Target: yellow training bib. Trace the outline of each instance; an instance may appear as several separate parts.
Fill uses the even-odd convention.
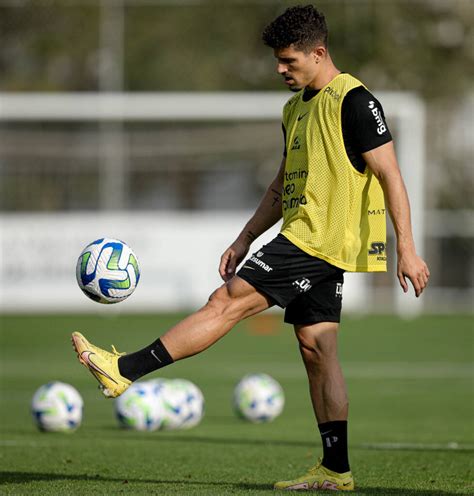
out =
[[[386,226],[384,197],[380,184],[370,170],[360,173],[352,165],[346,153],[342,132],[341,111],[343,101],[348,92],[363,84],[350,74],[339,74],[315,96],[307,102],[303,101],[304,89],[289,100],[283,109],[283,121],[286,131],[286,146],[287,152],[283,194],[283,223],[281,231],[291,242],[307,253],[348,271],[370,272],[386,270]]]

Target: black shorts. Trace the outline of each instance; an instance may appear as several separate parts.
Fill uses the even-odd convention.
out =
[[[306,253],[292,243],[280,233],[278,236],[247,259],[237,274],[239,276],[269,298],[280,307],[285,308],[285,322],[292,324],[312,324],[320,322],[339,322],[342,303],[342,292],[344,277],[344,270],[334,266],[323,260]]]

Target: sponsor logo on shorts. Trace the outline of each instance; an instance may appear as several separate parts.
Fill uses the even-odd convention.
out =
[[[295,281],[291,284],[299,291],[297,292],[303,293],[309,290],[312,286],[309,279],[305,278],[301,278],[301,279]]]
[[[335,296],[339,298],[342,298],[343,294],[343,283],[336,283],[336,287]]]
[[[273,268],[255,256],[254,255],[250,257],[249,261],[253,262],[254,263],[258,266],[260,267],[267,272],[269,272],[273,270]],[[259,255],[260,253],[263,255],[262,251],[256,254]]]
[[[243,268],[246,269],[244,268],[251,270],[255,270],[255,268],[248,265],[244,265]]]

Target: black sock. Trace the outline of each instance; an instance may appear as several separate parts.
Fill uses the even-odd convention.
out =
[[[350,470],[348,456],[347,429],[347,421],[330,421],[318,425],[322,439],[323,451],[323,456],[322,465],[330,470],[339,473],[343,473]]]
[[[119,372],[124,377],[132,381],[135,381],[141,377],[153,371],[166,366],[174,362],[174,361],[162,343],[160,339],[158,339],[150,345],[134,353],[127,354],[119,358],[118,363]]]

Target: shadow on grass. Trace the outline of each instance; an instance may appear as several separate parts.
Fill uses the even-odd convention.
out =
[[[109,477],[99,475],[75,474],[41,473],[29,472],[0,472],[0,485],[5,484],[21,484],[44,481],[107,482],[123,484],[136,484],[171,485],[219,487],[223,490],[227,489],[254,490],[267,491],[277,495],[281,491],[275,492],[272,487],[272,483],[265,484],[249,483],[241,482],[237,483],[222,481],[217,482],[211,481],[198,481],[187,478],[180,480],[140,479]],[[459,492],[450,492],[433,489],[388,488],[380,487],[362,487],[351,493],[355,496],[358,495],[385,495],[390,496],[394,495],[405,496],[441,496],[446,495],[459,494]]]
[[[180,480],[143,479],[139,479],[101,476],[102,475],[74,474],[42,473],[31,472],[0,472],[0,485],[7,484],[22,484],[41,481],[69,481],[92,482],[107,482],[123,484],[143,484],[166,485],[170,484],[174,485],[211,486],[231,487],[235,488],[261,490],[273,490],[270,484],[242,483],[236,483],[221,481],[217,482],[209,481],[197,481],[187,477]]]

